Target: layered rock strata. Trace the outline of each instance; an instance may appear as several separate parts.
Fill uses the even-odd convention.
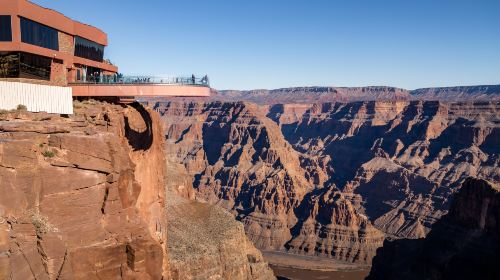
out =
[[[154,113],[139,106],[121,106],[88,102],[75,104],[75,114],[69,117],[21,112],[3,112],[0,116],[0,247],[0,279],[156,279],[167,278],[169,270],[166,248],[166,223],[164,206],[165,192],[163,144],[162,130]]]
[[[482,85],[478,86],[464,86],[432,88],[424,88],[413,90],[408,90],[399,88],[383,86],[351,87],[298,87],[284,88],[268,90],[264,89],[254,90],[223,90],[213,92],[210,100],[230,102],[245,101],[264,105],[287,104],[305,104],[335,102],[376,101],[415,100],[428,100],[448,102],[469,101],[500,101],[500,85]]]
[[[368,219],[357,214],[351,202],[343,197],[341,204],[338,197],[329,192],[313,196],[319,186],[325,184],[327,169],[314,158],[297,152],[283,137],[278,125],[265,116],[266,111],[250,103],[211,103],[207,104],[170,102],[159,104],[155,109],[163,115],[167,128],[167,158],[185,169],[186,178],[191,178],[178,184],[186,195],[221,206],[232,212],[245,226],[245,231],[252,242],[259,248],[267,250],[289,250],[303,254],[324,256],[343,261],[353,261],[361,263],[369,263],[377,247],[382,244],[383,234],[372,226]],[[314,246],[314,235],[321,245]],[[343,244],[333,242],[333,240],[346,240]],[[316,210],[311,209],[312,205],[316,205]],[[319,214],[325,212],[326,217]]]
[[[167,162],[167,198],[166,202],[168,226],[167,225],[169,260],[173,279],[249,279],[262,280],[275,279],[273,273],[259,252],[245,234],[243,226],[240,222],[236,221],[233,216],[221,207],[201,202],[195,200],[195,191],[192,187],[192,177],[189,173],[196,169],[200,160],[186,166],[178,162],[179,151],[185,151],[185,146],[173,144],[166,146]],[[171,122],[178,124],[181,122],[177,119],[172,117]],[[185,132],[184,137],[189,133]],[[170,129],[170,133],[174,132]]]
[[[172,279],[232,279],[265,280],[275,279],[274,274],[259,252],[245,235],[243,225],[235,220],[231,214],[217,206],[199,202],[184,198],[172,192],[167,198],[168,236],[168,247]]]
[[[436,279],[500,279],[500,271],[498,265],[500,258],[500,200],[500,186],[480,179],[469,178],[463,184],[462,188],[455,197],[449,212],[436,223],[426,238],[415,240],[403,239],[384,243],[383,247],[379,249],[373,262],[373,266],[368,279],[372,280],[379,279]]]
[[[341,261],[368,264],[385,236],[391,238],[420,238],[426,236],[432,225],[448,211],[451,196],[457,192],[465,177],[472,176],[498,181],[500,177],[498,146],[500,145],[498,102],[450,103],[431,101],[372,101],[366,102],[307,104],[283,104],[260,106],[249,103],[214,102],[208,103],[184,102],[170,102],[158,103],[155,108],[161,115],[166,126],[167,158],[183,169],[183,181],[178,184],[186,196],[219,205],[229,210],[244,224],[247,235],[258,248],[269,250],[283,250],[297,254],[322,256]]]
[[[289,120],[287,110],[271,107],[269,116],[280,124],[284,136],[296,150],[325,163],[328,170],[326,184],[336,185],[352,202],[358,212],[367,216],[378,229],[395,238],[419,238],[425,236],[434,222],[447,212],[451,197],[459,188],[465,178],[472,176],[498,181],[500,176],[498,145],[500,146],[499,102],[449,103],[430,101],[327,103],[312,106],[300,117]]]

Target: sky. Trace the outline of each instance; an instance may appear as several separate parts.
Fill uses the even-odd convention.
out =
[[[31,0],[36,3],[63,13],[76,20],[96,26],[108,34],[109,45],[105,51],[105,56],[118,66],[120,72],[126,75],[152,75],[157,76],[208,75],[213,89],[268,89],[297,86],[355,86],[384,85],[412,89],[425,87],[492,84],[500,84],[500,0],[262,0],[133,0],[79,1]]]

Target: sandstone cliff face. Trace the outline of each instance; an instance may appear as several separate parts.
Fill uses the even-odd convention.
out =
[[[292,122],[283,121],[287,112],[281,113],[279,118],[275,115],[270,116],[280,123],[285,138],[299,151],[317,158],[319,162],[325,162],[329,170],[326,182],[337,186],[351,200],[358,212],[367,215],[376,227],[393,237],[419,238],[425,236],[432,224],[445,213],[449,206],[449,197],[457,191],[462,181],[469,176],[473,176],[498,181],[500,177],[498,146],[500,146],[498,102],[460,103],[425,102],[421,101],[401,102],[385,102],[326,103],[312,106],[299,120]]]
[[[377,247],[381,246],[383,239],[382,233],[372,227],[369,221],[356,213],[350,201],[345,198],[340,205],[336,198],[328,198],[330,193],[312,195],[319,185],[324,184],[327,171],[325,166],[314,158],[296,151],[283,137],[278,125],[264,115],[265,111],[253,104],[243,103],[222,103],[216,102],[207,104],[170,102],[159,104],[156,108],[164,117],[164,121],[167,125],[167,157],[173,162],[185,168],[185,172],[191,180],[182,181],[179,185],[186,195],[221,206],[231,211],[245,226],[245,231],[252,242],[259,248],[269,250],[289,250],[303,254],[320,255],[340,260],[369,263]],[[313,246],[309,239],[312,235],[322,242],[322,246]],[[330,217],[317,216],[320,208],[330,212]],[[345,240],[344,244],[332,244],[332,239]],[[310,205],[316,205],[317,209],[313,212]],[[316,226],[322,226],[320,230],[313,229]]]
[[[266,280],[275,279],[274,275],[260,253],[246,236],[242,224],[234,220],[232,215],[220,207],[183,198],[174,192],[170,192],[167,200],[168,234],[168,247],[172,279],[231,279]]]
[[[195,130],[176,129],[183,126],[182,117],[168,116],[165,120],[172,124],[167,134],[180,136],[188,145],[180,145],[173,143],[166,145],[167,163],[167,193],[168,247],[172,279],[260,279],[264,280],[275,279],[273,273],[259,252],[245,234],[242,223],[236,221],[232,215],[219,206],[195,201],[195,191],[192,186],[193,179],[199,168],[205,164],[205,158],[200,151],[196,136],[191,132]],[[179,163],[181,154],[186,156],[185,164]]]
[[[466,177],[473,176],[498,181],[500,177],[498,148],[500,144],[498,102],[450,103],[431,101],[370,101],[366,102],[307,104],[281,104],[266,106],[244,103],[213,102],[208,103],[174,102],[158,103],[156,107],[167,126],[167,158],[184,169],[184,179],[177,185],[185,195],[220,205],[229,210],[244,224],[246,233],[258,248],[269,250],[287,250],[293,253],[328,257],[343,261],[369,264],[377,247],[381,246],[384,235],[393,238],[420,238],[425,236],[431,227],[449,208],[451,198]]]
[[[160,124],[154,114],[140,106],[124,108],[120,106],[101,104],[78,103],[75,115],[68,117],[52,115],[24,113],[9,113],[0,115],[0,230],[0,279],[157,279],[168,276],[168,261],[166,251],[166,223],[164,205],[165,194],[163,140]]]
[[[373,262],[373,266],[368,279],[481,279],[500,279],[500,272],[498,265],[500,258],[500,230],[499,226],[500,212],[500,187],[496,184],[473,178],[469,178],[463,184],[461,189],[455,197],[449,213],[436,223],[427,237],[423,239],[413,240],[399,240],[384,243],[383,247],[379,249]]]
[[[351,202],[347,199],[337,190],[333,188],[325,188],[312,193],[308,200],[307,198],[297,212],[301,218],[299,223],[292,229],[292,234],[297,229],[292,239],[285,245],[290,253],[313,255],[331,255],[337,260],[353,263],[365,264],[369,264],[374,255],[376,250],[384,240],[384,234],[375,228],[371,223],[366,216],[357,213]]]

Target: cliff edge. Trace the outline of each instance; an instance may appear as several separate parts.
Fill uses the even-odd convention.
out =
[[[93,101],[74,102],[75,115],[69,116],[21,111],[1,111],[0,117],[0,279],[20,280],[33,279],[275,279],[273,273],[259,252],[246,237],[241,223],[235,221],[230,214],[218,207],[189,200],[174,192],[166,193],[167,186],[176,181],[179,173],[165,161],[164,132],[158,113],[137,103],[126,105],[115,105]],[[172,235],[167,238],[167,230]]]
[[[0,116],[0,223],[0,279],[160,279],[168,276],[168,261],[166,251],[166,233],[164,175],[165,164],[162,148],[162,130],[153,113],[137,104],[125,107],[103,103],[86,102],[75,104],[75,115],[67,116],[22,112],[3,112]]]

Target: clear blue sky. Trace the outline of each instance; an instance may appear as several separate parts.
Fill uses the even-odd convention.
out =
[[[389,85],[411,89],[432,86],[500,84],[500,0],[307,0],[226,0],[169,0],[135,1],[127,0],[79,1],[33,0],[37,4],[57,10],[75,19],[98,27],[108,33],[110,45],[104,55],[118,65],[124,74],[176,75],[197,73],[210,75],[212,87],[219,89],[240,89],[273,88],[296,86],[346,86]]]

